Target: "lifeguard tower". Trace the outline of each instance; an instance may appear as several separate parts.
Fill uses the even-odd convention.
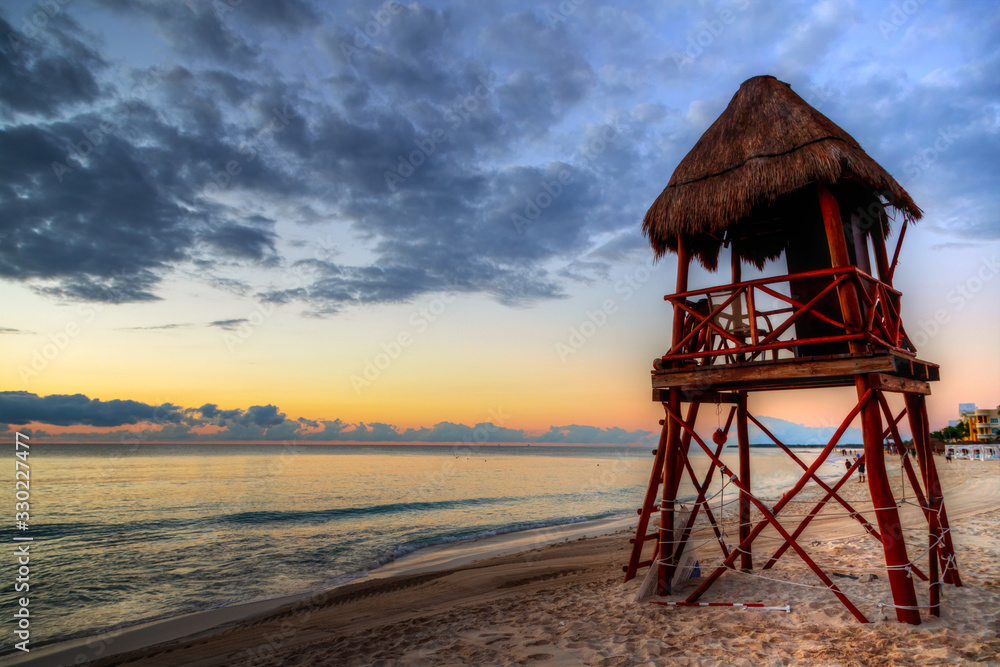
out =
[[[665,416],[629,562],[623,567],[626,582],[644,568],[653,567],[657,595],[671,595],[679,563],[699,515],[710,524],[722,553],[720,566],[700,572],[705,578],[685,599],[670,604],[694,605],[727,570],[754,571],[754,540],[770,525],[783,544],[756,566],[767,570],[790,548],[861,623],[869,621],[798,542],[807,525],[833,500],[881,544],[897,620],[917,625],[921,621],[914,581],[928,582],[930,614],[939,615],[941,582],[961,586],[940,485],[930,445],[925,399],[939,374],[937,365],[919,360],[900,319],[901,294],[891,284],[906,226],[922,215],[905,190],[861,148],[857,141],[773,76],[757,76],[744,82],[725,110],[678,165],[665,189],[647,212],[642,226],[658,258],[669,250],[679,256],[675,293],[664,297],[673,308],[672,344],[652,370],[653,400],[662,404]],[[858,399],[814,463],[806,465],[749,411],[751,393],[853,386]],[[754,495],[750,469],[749,426],[752,422],[803,469],[801,478],[772,505]],[[886,473],[884,438],[894,439],[902,468],[926,522],[928,534],[926,569],[909,558],[897,504]],[[858,416],[864,440],[863,456],[835,483],[827,483],[816,474]],[[739,544],[724,540],[720,520],[705,501],[714,474],[738,491]],[[687,283],[693,258],[714,272],[723,248],[729,248],[732,281],[717,287],[690,290]],[[866,463],[874,518],[872,522],[837,493],[862,463]],[[728,419],[707,444],[694,429],[701,404],[729,405]],[[785,519],[782,512],[810,480],[824,493],[808,513]],[[741,268],[744,262],[760,268],[784,256],[788,274],[743,281]],[[738,452],[736,471],[724,464],[720,455],[735,416]],[[916,466],[903,446],[897,424],[907,416],[916,452]],[[688,456],[693,446],[711,461],[704,476],[695,473]],[[903,220],[891,261],[886,246],[891,217]],[[680,507],[679,488],[685,478],[694,486],[696,498]],[[904,408],[895,415],[887,397],[901,395]],[[659,530],[649,531],[652,513],[659,512]]]

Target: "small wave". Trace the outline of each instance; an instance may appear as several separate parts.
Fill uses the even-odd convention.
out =
[[[578,523],[605,518],[614,514],[604,514],[599,516],[587,517],[576,517],[550,522],[533,522],[506,526],[464,535],[446,535],[430,540],[402,546],[379,556],[366,567],[366,571],[373,570],[393,562],[400,558],[425,548],[492,537],[500,535]]]
[[[249,511],[218,516],[218,522],[242,523],[295,522],[309,523],[314,522],[322,522],[344,518],[353,518],[413,512],[419,512],[455,509],[521,502],[526,499],[520,497],[497,497],[493,498],[475,498],[435,501],[409,502],[314,510],[268,511]]]

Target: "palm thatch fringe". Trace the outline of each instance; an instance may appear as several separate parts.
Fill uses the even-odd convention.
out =
[[[720,246],[739,229],[737,251],[744,259],[760,266],[779,255],[783,246],[772,237],[789,223],[781,198],[819,183],[830,185],[860,207],[884,201],[912,221],[923,215],[903,188],[863,150],[854,138],[802,99],[786,84],[771,76],[757,76],[744,82],[726,109],[679,164],[665,189],[646,213],[642,226],[658,258],[668,250],[676,251],[678,238],[683,236],[691,253],[710,269],[715,269]],[[882,233],[889,233],[883,215]]]

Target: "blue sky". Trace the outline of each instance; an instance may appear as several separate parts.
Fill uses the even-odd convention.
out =
[[[990,405],[1000,400],[998,201],[1000,30],[997,5],[990,2],[682,2],[421,3],[75,0],[66,2],[4,4],[0,69],[0,203],[0,293],[8,307],[2,327],[8,412],[29,398],[82,394],[89,402],[129,401],[190,411],[209,404],[242,414],[273,414],[240,435],[302,436],[310,423],[379,424],[397,433],[444,424],[494,423],[490,410],[512,415],[501,427],[542,435],[553,425],[587,425],[624,440],[655,428],[657,409],[649,400],[648,361],[664,351],[669,315],[661,299],[673,287],[674,257],[656,264],[638,225],[675,167],[747,77],[773,73],[848,132],[909,191],[926,216],[907,236],[896,285],[904,294],[904,317],[922,355],[945,368],[931,404],[932,426],[944,425],[960,400]],[[815,392],[810,398],[763,397],[760,413],[819,429],[845,413],[842,403]],[[596,317],[606,322],[566,355],[575,330]],[[106,428],[146,423],[134,415]],[[185,429],[212,421],[201,412]]]

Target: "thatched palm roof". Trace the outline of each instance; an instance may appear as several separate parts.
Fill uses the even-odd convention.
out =
[[[646,214],[642,227],[659,258],[669,249],[676,251],[678,238],[684,236],[686,247],[709,268],[714,270],[722,240],[735,240],[736,251],[746,260],[760,266],[783,251],[782,225],[794,224],[797,208],[805,202],[815,183],[829,184],[843,203],[867,207],[883,198],[910,220],[920,219],[921,212],[904,189],[862,149],[855,139],[793,92],[789,85],[771,76],[757,76],[744,82],[727,107],[676,168],[668,184]],[[883,216],[883,234],[889,231]]]

